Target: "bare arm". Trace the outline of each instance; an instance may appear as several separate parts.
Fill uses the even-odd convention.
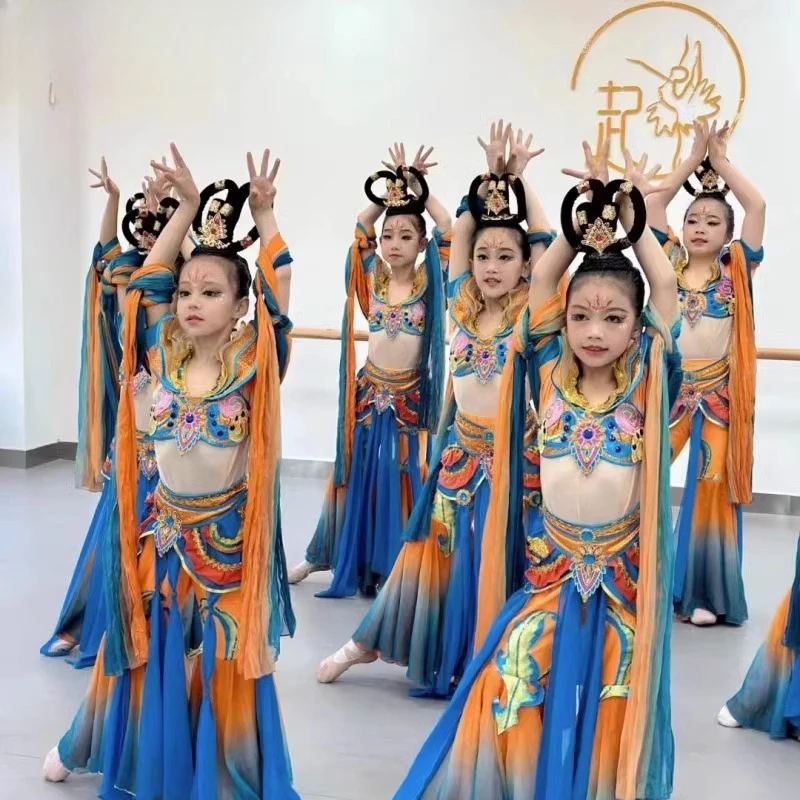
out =
[[[190,258],[195,246],[190,233],[187,233],[181,245],[180,252],[186,262]]]
[[[543,207],[531,184],[524,178],[524,172],[531,161],[544,152],[544,148],[531,149],[533,136],[529,135],[525,139],[525,133],[520,127],[517,132],[515,137],[512,129],[508,130],[510,143],[509,156],[506,168],[507,172],[517,176],[524,186],[527,212],[527,224],[529,232],[551,231],[550,225]],[[547,248],[544,242],[538,242],[531,247],[531,267],[533,268],[545,252]]]
[[[753,184],[728,160],[714,168],[728,185],[736,198],[743,207],[745,215],[742,225],[740,237],[751,249],[756,250],[762,247],[766,213],[766,203],[764,198]]]
[[[119,193],[108,195],[104,212],[101,223],[99,238],[101,245],[105,246],[117,237],[117,229],[120,198]]]
[[[117,231],[120,196],[120,190],[116,183],[109,177],[105,158],[102,157],[100,171],[89,169],[90,173],[97,179],[97,183],[91,184],[91,188],[103,188],[108,196],[100,227],[99,242],[104,247],[117,237]]]
[[[472,246],[477,225],[473,215],[467,211],[459,216],[453,226],[452,233],[448,277],[451,282],[471,269]]]
[[[642,236],[633,246],[634,253],[645,275],[650,291],[650,302],[667,325],[671,324],[678,310],[677,277],[672,265],[658,241],[650,228],[646,226]],[[630,214],[630,201],[623,201],[622,218],[623,226],[627,228],[625,206],[627,205]]]
[[[277,285],[277,299],[280,312],[284,315],[288,314],[290,299],[292,268],[291,263],[283,265],[278,265],[275,270]],[[280,235],[274,212],[274,207],[269,208],[252,214],[257,227],[260,238],[264,246],[268,245],[273,238]]]
[[[537,261],[532,270],[531,284],[529,294],[529,307],[532,313],[540,306],[549,300],[557,293],[559,282],[576,256],[576,252],[562,234],[551,244]]]
[[[197,211],[199,199],[195,204],[184,200],[174,212],[145,259],[143,267],[156,264],[169,266],[173,265],[184,243]]]
[[[685,182],[689,179],[705,158],[708,146],[709,136],[709,128],[707,120],[702,122],[695,120],[694,125],[694,140],[691,152],[659,186],[659,191],[649,195],[646,200],[647,206],[647,224],[665,233],[668,229],[667,208]]]
[[[529,232],[540,231],[550,231],[551,227],[545,211],[537,195],[530,184],[524,177],[520,177],[525,191],[527,211],[527,224]],[[544,242],[537,242],[531,246],[531,267],[533,268],[546,251],[547,248]]]
[[[449,212],[439,200],[430,194],[426,203],[426,209],[434,221],[435,226],[441,234],[446,234],[452,228],[452,219]]]
[[[263,155],[260,170],[256,171],[252,153],[247,153],[247,161],[250,178],[250,191],[249,200],[251,212],[262,244],[261,252],[269,261],[269,266],[274,272],[275,280],[274,289],[280,313],[284,315],[288,314],[291,285],[291,261],[284,243],[281,237],[274,211],[274,203],[277,192],[274,184],[282,161],[277,157],[270,170],[270,150],[266,150]],[[269,280],[267,264],[261,263],[262,269]]]
[[[370,203],[369,207],[363,210],[358,216],[357,221],[367,232],[374,231],[376,223],[383,214],[386,209],[382,206],[378,206],[374,204]],[[370,247],[362,250],[362,261],[366,261],[375,251],[375,247]]]
[[[645,225],[643,234],[632,247],[645,275],[650,291],[650,302],[667,325],[671,323],[678,311],[677,278],[673,266],[649,226]],[[650,198],[657,196],[665,191],[661,185],[653,187],[644,173],[647,163],[647,157],[645,153],[639,162],[635,162],[628,151],[625,151],[625,178],[632,183],[641,194]],[[625,230],[629,232],[634,223],[633,205],[628,195],[622,194],[620,198],[620,221]]]
[[[200,193],[188,168],[174,144],[170,148],[175,165],[172,169],[152,160],[151,165],[174,191],[180,204],[172,215],[147,256],[143,266],[158,265],[172,267],[185,241],[200,204]],[[162,303],[157,305],[147,307],[147,325],[151,326],[157,323],[170,309],[170,304]]]
[[[712,167],[728,185],[745,212],[740,238],[753,250],[757,250],[762,246],[765,223],[766,209],[766,201],[756,188],[727,158],[727,143],[728,127],[727,123],[718,132],[713,125],[709,140],[709,156]]]

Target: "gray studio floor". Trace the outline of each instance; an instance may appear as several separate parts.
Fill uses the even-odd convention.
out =
[[[76,777],[61,785],[46,785],[41,778],[41,758],[60,737],[82,695],[89,673],[74,671],[63,662],[41,658],[37,652],[53,625],[96,498],[72,488],[71,464],[58,462],[28,471],[0,470],[0,606],[7,632],[7,646],[0,663],[0,800],[29,800],[94,797],[97,783],[93,777]],[[327,583],[325,575],[315,575],[293,591],[299,631],[294,641],[286,641],[279,666],[278,685],[299,793],[307,800],[381,800],[391,797],[410,761],[443,707],[436,701],[409,699],[402,669],[383,664],[355,668],[334,686],[317,685],[313,671],[319,659],[346,641],[367,605],[365,600],[318,600],[312,595]],[[673,712],[678,754],[675,798],[682,800],[772,799],[797,797],[800,790],[800,742],[772,742],[764,735],[720,729],[715,723],[716,711],[738,684],[763,635],[776,604],[790,584],[798,520],[753,515],[747,519],[745,577],[750,605],[750,623],[742,630],[719,628],[700,630],[679,624],[674,631]],[[320,481],[289,479],[284,481],[285,542],[290,563],[300,558],[315,523],[323,487]]]

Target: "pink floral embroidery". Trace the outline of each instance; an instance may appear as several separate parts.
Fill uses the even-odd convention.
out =
[[[733,297],[733,287],[732,282],[729,277],[724,277],[719,283],[716,290],[717,295],[722,298],[725,299]]]
[[[162,414],[170,408],[173,401],[173,394],[167,390],[163,386],[159,386],[156,392],[153,404],[152,412],[154,416],[158,416]]]

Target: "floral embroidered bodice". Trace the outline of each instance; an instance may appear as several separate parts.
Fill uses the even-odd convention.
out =
[[[539,430],[539,448],[542,458],[553,458],[572,457],[585,475],[589,475],[600,460],[619,466],[629,466],[641,462],[644,421],[644,415],[632,402],[626,401],[605,412],[596,413],[568,403],[557,391],[544,411]]]
[[[369,290],[369,305],[368,324],[370,332],[374,333],[384,331],[389,339],[394,339],[400,332],[414,336],[423,336],[425,329],[426,305],[423,299],[427,285],[424,268],[418,268],[410,296],[399,304],[391,304],[388,299],[388,278],[383,265],[377,265],[376,270],[370,273],[368,282]]]

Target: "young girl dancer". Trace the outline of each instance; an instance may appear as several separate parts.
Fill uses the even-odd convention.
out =
[[[180,200],[180,206],[128,288],[123,341],[122,384],[112,485],[119,491],[118,535],[110,538],[119,593],[109,611],[108,628],[88,692],[70,730],[48,757],[44,769],[49,780],[61,780],[72,770],[103,772],[102,797],[175,798],[296,798],[272,674],[281,634],[294,631],[280,531],[278,463],[280,442],[279,385],[287,360],[289,254],[279,234],[273,211],[278,161],[269,173],[268,151],[257,174],[249,154],[250,185],[221,181],[199,193],[185,163],[173,145],[174,169],[156,165]],[[157,323],[156,344],[147,355],[153,381],[150,433],[155,449],[160,479],[146,521],[138,527],[131,477],[136,468],[132,380],[135,364],[135,323],[140,302],[151,326]],[[263,240],[255,280],[256,322],[239,324],[249,305],[250,271],[240,252],[259,236]],[[179,273],[175,316],[168,312],[175,279],[171,268],[193,220],[198,246]],[[256,227],[243,240],[234,241],[233,232],[248,196]],[[201,630],[193,629],[195,606],[200,609]]]
[[[591,178],[569,192],[561,208],[563,234],[533,268],[529,313],[523,315],[513,341],[514,351],[523,354],[538,410],[544,528],[527,540],[528,566],[525,585],[501,608],[506,557],[503,525],[484,537],[479,599],[478,650],[447,709],[414,762],[396,797],[611,800],[670,797],[673,753],[669,703],[669,661],[671,550],[667,425],[669,406],[667,373],[680,364],[670,353],[674,339],[662,320],[673,320],[677,311],[675,274],[645,222],[644,200],[632,184],[643,179],[628,157],[626,179],[608,183],[604,155],[595,161],[586,145]],[[506,469],[515,435],[507,415],[498,422],[495,444],[496,470]],[[643,310],[645,287],[640,273],[621,252],[632,243],[648,279],[651,304]],[[515,361],[505,375],[499,408],[506,410],[518,367]],[[558,285],[578,250],[587,253],[562,295]],[[488,514],[507,519],[507,495],[495,494]],[[615,227],[620,216],[629,236],[615,241]],[[575,201],[587,191],[593,196],[572,214]]]
[[[522,420],[525,441],[511,475],[496,476],[494,469],[494,429],[501,375],[507,359],[513,327],[527,300],[531,264],[535,265],[552,238],[546,216],[535,194],[521,176],[530,160],[542,151],[530,152],[531,137],[524,143],[521,129],[513,141],[510,125],[504,128],[501,122],[493,125],[486,151],[490,174],[477,177],[469,194],[469,213],[460,214],[453,231],[449,293],[453,335],[450,352],[450,387],[436,461],[404,534],[405,542],[390,577],[351,640],[319,665],[318,680],[331,683],[353,665],[381,659],[406,666],[409,680],[433,694],[447,697],[471,655],[476,615],[477,585],[482,539],[491,489],[513,493],[519,558],[524,555],[523,523],[529,531],[538,518],[539,490],[533,419]],[[517,212],[512,214],[510,199],[512,190],[517,198]],[[518,570],[511,591],[520,584],[522,570]],[[524,391],[514,401],[525,407]],[[520,226],[526,220],[528,233]]]
[[[671,418],[671,445],[675,457],[689,440],[689,464],[677,527],[677,549],[674,592],[676,613],[697,625],[713,625],[719,617],[729,624],[740,625],[748,618],[742,574],[742,507],[751,501],[756,356],[751,279],[763,259],[762,243],[765,220],[765,202],[757,190],[727,158],[727,123],[720,129],[696,122],[693,152],[661,186],[666,189],[648,197],[648,220],[675,268],[683,323],[681,336],[684,382]],[[685,183],[695,198],[686,211],[680,240],[667,227],[666,206],[693,173],[699,179],[701,193]],[[740,237],[734,241],[734,211],[725,198],[729,187],[745,211]]]
[[[718,715],[718,723],[726,727],[745,727],[765,732],[775,739],[792,737],[800,740],[800,540],[798,542],[794,581],[791,588],[779,606],[771,622],[765,642],[758,651],[738,693],[726,703]]]
[[[104,188],[108,196],[100,233],[86,285],[79,404],[79,443],[77,457],[77,482],[80,487],[94,490],[101,489],[101,494],[68,588],[53,635],[39,651],[49,657],[71,656],[70,660],[77,669],[93,665],[105,627],[105,574],[101,541],[108,524],[111,494],[109,482],[119,388],[121,314],[127,285],[134,270],[140,267],[175,206],[162,182],[156,181],[143,185],[144,193],[135,195],[128,201],[121,228],[132,247],[123,253],[116,235],[120,190],[108,174],[106,163],[102,158],[100,171],[90,170],[99,182],[92,188]],[[138,491],[140,511],[144,513],[144,501],[156,485],[156,467],[152,444],[145,441],[150,401],[146,386],[149,380],[143,367],[134,384],[136,394],[139,468]]]
[[[395,168],[368,177],[365,188],[371,204],[359,217],[346,265],[347,300],[343,320],[336,466],[327,487],[320,519],[303,561],[289,572],[290,583],[298,583],[313,572],[333,569],[333,583],[319,597],[344,597],[360,591],[371,594],[388,577],[402,544],[402,531],[423,484],[428,453],[427,431],[436,430],[441,406],[444,369],[444,295],[442,271],[447,269],[451,221],[445,209],[430,193],[424,176],[434,164],[426,161],[433,149],[420,148],[410,168],[406,166],[403,146],[390,150]],[[368,360],[356,377],[353,317],[356,299],[369,324]],[[380,238],[381,258],[376,255],[377,244],[374,226],[382,214],[386,214]],[[371,187],[380,178],[386,179],[386,195],[377,198]],[[426,237],[425,209],[437,224],[429,241]],[[416,261],[423,252],[425,261],[417,267]]]

